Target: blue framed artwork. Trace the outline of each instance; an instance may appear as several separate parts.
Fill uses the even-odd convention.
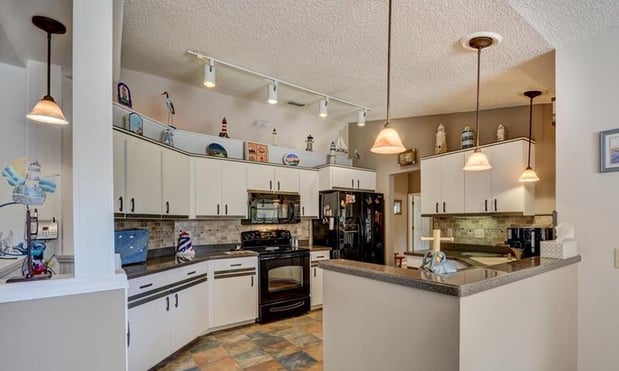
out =
[[[619,129],[612,129],[600,132],[600,172],[610,172],[619,171]]]

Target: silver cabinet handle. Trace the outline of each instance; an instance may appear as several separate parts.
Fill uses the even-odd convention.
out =
[[[272,190],[273,188],[273,184],[271,183],[273,183],[271,179],[269,182],[269,189]]]
[[[119,211],[122,212],[123,210],[123,197],[121,197],[123,196],[119,197]]]
[[[316,272],[316,268],[314,268],[314,276],[315,278],[317,273]]]
[[[254,277],[252,274],[251,279],[251,287],[254,287]]]
[[[488,201],[489,200],[485,199],[485,210],[487,213],[488,209]]]
[[[446,210],[446,202],[443,202],[443,211],[445,214]]]
[[[279,192],[280,189],[280,181],[277,181],[277,186]]]
[[[135,210],[135,199],[133,198],[131,198],[131,212],[134,212]]]
[[[439,203],[437,202],[436,202],[435,206],[435,210],[437,214],[439,210],[438,211],[438,207]]]
[[[497,199],[495,197],[494,202],[494,211],[498,211],[497,203]]]
[[[225,215],[228,215],[228,206],[229,205],[225,204]]]
[[[178,308],[178,302],[179,304],[178,299],[178,295],[176,292],[175,297],[175,307]]]
[[[170,307],[170,304],[169,297],[166,297],[166,311],[169,311]]]
[[[166,201],[166,214],[169,214],[170,206],[169,208],[169,203],[170,202]]]
[[[360,181],[361,180],[357,179],[357,188],[360,188]]]
[[[217,204],[217,215],[221,214],[220,213],[220,206],[221,205]]]

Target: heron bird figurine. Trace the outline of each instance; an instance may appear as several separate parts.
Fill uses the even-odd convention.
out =
[[[168,125],[172,125],[172,118],[175,113],[174,105],[173,104],[169,97],[169,95],[167,91],[165,91],[160,95],[165,95],[166,102],[166,106],[168,110]]]

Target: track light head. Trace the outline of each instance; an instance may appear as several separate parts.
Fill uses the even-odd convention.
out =
[[[209,59],[209,63],[204,66],[204,81],[203,83],[205,87],[210,88],[214,88],[216,85],[216,79],[215,66],[213,61]]]
[[[361,127],[365,126],[366,121],[367,109],[362,110],[364,111],[358,111],[357,114],[358,115],[357,120],[357,126]]]
[[[273,105],[278,103],[278,102],[277,81],[273,81],[273,83],[268,85],[268,96],[267,101],[269,104],[273,104]]]
[[[329,98],[327,97],[324,98],[326,99],[321,99],[319,105],[319,116],[322,118],[326,118],[328,115],[328,102]]]

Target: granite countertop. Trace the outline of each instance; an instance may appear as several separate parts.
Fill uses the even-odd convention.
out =
[[[193,246],[196,253],[195,257],[191,258],[182,258],[174,256],[174,248],[165,249],[168,255],[155,256],[149,257],[145,263],[128,265],[122,267],[126,273],[128,279],[131,279],[163,271],[180,267],[186,265],[193,264],[215,259],[221,259],[257,256],[258,254],[252,251],[243,250],[238,253],[232,254],[225,254],[231,250],[231,247],[219,247],[215,248],[211,247]]]
[[[320,262],[319,266],[324,269],[391,283],[453,296],[462,297],[471,295],[560,268],[580,262],[582,257],[578,256],[568,259],[556,259],[535,257],[516,260],[512,262],[485,267],[476,266],[458,271],[450,275],[440,275],[427,272],[423,270],[401,268],[340,259]]]

